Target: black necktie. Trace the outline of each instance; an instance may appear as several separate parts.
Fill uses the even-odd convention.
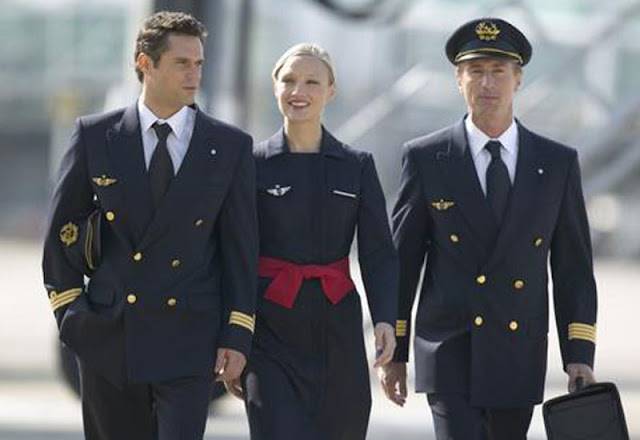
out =
[[[157,208],[166,192],[174,175],[173,164],[167,148],[167,138],[172,130],[169,124],[160,124],[157,122],[153,124],[153,128],[156,133],[158,140],[157,144],[151,158],[149,168],[149,176],[152,196],[155,207]]]
[[[501,158],[500,151],[502,146],[499,141],[489,141],[484,147],[490,152],[492,159],[486,171],[486,186],[487,198],[496,218],[498,225],[501,225],[506,207],[508,202],[511,187],[511,183],[508,171],[506,165]]]

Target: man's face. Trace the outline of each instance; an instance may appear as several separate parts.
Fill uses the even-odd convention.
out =
[[[480,58],[461,62],[456,69],[456,76],[458,87],[466,102],[470,113],[479,116],[488,116],[502,114],[512,111],[512,105],[515,93],[521,82],[522,72],[521,67],[514,62],[509,60],[496,58]]]
[[[138,58],[138,64],[144,75],[144,84],[147,95],[152,96],[155,101],[161,105],[178,109],[194,102],[195,95],[200,85],[203,61],[203,47],[199,37],[176,34],[169,34],[167,42],[167,50],[163,52],[155,66],[150,57],[142,53]]]

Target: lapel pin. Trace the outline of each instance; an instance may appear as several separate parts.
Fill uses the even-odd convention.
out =
[[[446,201],[442,199],[438,201],[432,202],[431,205],[434,208],[439,211],[445,211],[454,206],[456,204],[452,201]]]
[[[214,156],[217,154],[217,150],[214,148],[213,147],[210,151],[210,153],[213,157]]]
[[[357,198],[357,196],[356,194],[343,191],[335,189],[332,192],[337,195],[355,199]]]
[[[537,172],[538,172],[539,175],[543,175],[544,174],[544,170],[542,168],[538,168]]]
[[[98,177],[93,177],[92,180],[97,186],[102,187],[106,187],[116,183],[117,179],[109,177],[103,174],[104,175],[102,175]]]
[[[274,196],[279,197],[285,195],[291,188],[291,186],[287,186],[283,187],[282,186],[277,184],[274,188],[271,188],[267,189],[267,193]]]

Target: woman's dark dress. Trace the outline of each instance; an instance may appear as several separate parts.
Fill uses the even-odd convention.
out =
[[[245,376],[246,404],[252,440],[365,440],[371,403],[368,368],[363,338],[360,296],[353,290],[335,305],[328,301],[317,279],[305,279],[293,307],[289,309],[262,297],[272,279],[260,277],[255,336]],[[344,146],[324,130],[320,153],[314,154],[289,153],[282,130],[256,147],[258,213],[260,228],[260,255],[303,265],[309,264],[326,265],[348,257],[352,241],[357,229],[359,262],[373,321],[394,324],[396,319],[398,266],[389,228],[384,198],[371,155]]]

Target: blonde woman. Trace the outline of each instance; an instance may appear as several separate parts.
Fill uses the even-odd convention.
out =
[[[361,303],[350,276],[349,251],[357,229],[359,263],[373,321],[376,351],[375,367],[389,363],[395,348],[394,322],[396,318],[398,265],[385,209],[385,200],[371,154],[354,150],[338,141],[321,124],[324,107],[336,94],[334,66],[327,52],[315,44],[299,44],[286,51],[276,63],[272,73],[274,92],[284,125],[274,136],[256,146],[258,216],[260,225],[259,290],[254,343],[244,379],[244,389],[237,383],[227,384],[237,395],[244,393],[252,440],[298,439],[337,440],[365,440],[371,404],[370,383],[363,337]]]

